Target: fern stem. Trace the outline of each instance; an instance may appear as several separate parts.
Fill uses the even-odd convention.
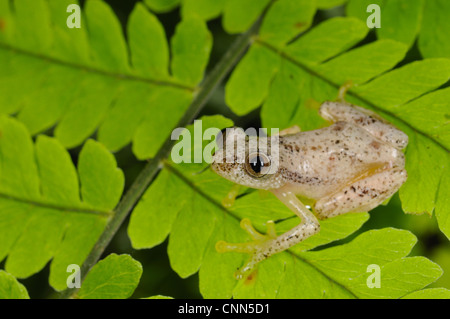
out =
[[[108,245],[124,221],[145,191],[153,181],[162,167],[162,162],[168,157],[175,142],[169,136],[154,158],[145,166],[117,206],[113,215],[109,220],[103,232],[81,267],[81,279],[83,280],[91,268],[97,262]],[[238,37],[219,62],[206,78],[203,82],[190,106],[178,123],[176,127],[184,127],[192,123],[217,87],[232,69],[246,51],[252,40],[252,38],[258,31],[261,21],[261,17],[247,32]],[[76,287],[71,289],[67,289],[61,293],[61,298],[74,298],[77,291]]]

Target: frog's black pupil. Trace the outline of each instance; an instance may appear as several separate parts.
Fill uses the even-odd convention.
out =
[[[252,169],[255,173],[260,173],[262,168],[264,165],[263,159],[259,156],[255,156],[250,162],[250,165]]]

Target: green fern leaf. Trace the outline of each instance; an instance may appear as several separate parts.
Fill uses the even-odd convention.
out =
[[[202,80],[212,45],[212,38],[204,22],[194,17],[184,19],[177,28],[171,44],[171,59],[169,59],[169,49],[164,30],[157,18],[141,4],[137,4],[128,21],[127,30],[128,44],[124,37],[120,23],[108,5],[98,0],[87,1],[82,18],[83,23],[81,29],[69,29],[66,24],[66,9],[69,4],[78,2],[66,0],[60,1],[37,0],[12,1],[0,0],[0,20],[3,24],[0,33],[0,113],[15,114],[27,127],[33,135],[56,126],[53,132],[66,148],[73,148],[98,131],[98,138],[108,149],[117,151],[132,141],[135,155],[141,159],[153,157],[192,100],[196,85]]]
[[[158,13],[162,13],[172,10],[180,4],[183,17],[196,17],[206,21],[217,17],[223,14],[222,23],[225,30],[230,33],[240,33],[248,30],[261,14],[271,1],[269,0],[144,0],[145,4],[152,10]]]
[[[222,15],[222,25],[227,32],[232,34],[244,32],[254,23],[271,2],[270,0],[144,0],[145,4],[152,10],[157,13],[164,13],[174,9],[179,5],[181,8],[182,17],[196,16],[204,20],[210,20],[218,17]],[[293,7],[299,9],[303,7],[322,9],[330,9],[345,3],[349,0],[320,0],[298,1],[285,0],[280,2],[279,9]],[[283,25],[290,24],[290,27],[298,30],[307,27],[301,20],[292,22],[285,20],[278,21]],[[308,9],[298,15],[297,19],[304,15],[308,15]],[[286,11],[285,17],[292,17],[292,11]]]
[[[450,58],[450,46],[446,40],[450,24],[446,17],[450,7],[449,2],[444,0],[429,1],[419,0],[349,0],[346,9],[347,15],[357,17],[365,22],[369,16],[366,9],[371,4],[376,4],[380,6],[381,28],[376,29],[376,33],[379,39],[390,39],[406,43],[409,47],[413,46],[417,38],[420,52],[424,58],[435,58],[439,57],[446,58]]]
[[[152,296],[145,298],[142,299],[173,299],[173,297],[161,295],[154,295],[156,296]]]
[[[114,157],[99,143],[89,139],[83,147],[78,159],[78,171],[74,166],[69,154],[56,139],[40,135],[34,144],[23,123],[3,115],[0,119],[0,159],[2,170],[0,176],[0,243],[0,261],[8,256],[5,265],[6,271],[19,278],[25,278],[39,271],[52,259],[50,270],[50,284],[57,290],[66,289],[67,266],[71,264],[81,265],[102,232],[108,219],[121,196],[124,185],[124,177],[122,171],[117,168]]]
[[[450,291],[446,289],[440,288],[431,288],[429,289],[424,289],[407,295],[402,299],[449,299],[450,297]]]
[[[20,283],[13,276],[2,270],[0,270],[0,299],[29,299],[29,295],[25,287]]]
[[[447,36],[447,32],[450,28],[450,23],[445,14],[450,10],[449,2],[444,0],[438,0],[436,1],[425,1],[425,7],[423,17],[422,26],[419,37],[419,47],[421,52],[424,57],[450,57],[450,44],[445,40]]]
[[[82,299],[125,299],[131,296],[139,283],[140,278],[142,274],[142,266],[139,262],[135,260],[129,255],[123,255],[111,254],[104,259],[98,262],[90,271],[86,277],[76,297]]]
[[[161,13],[167,12],[178,6],[181,0],[145,0],[145,4],[151,9],[156,12]]]

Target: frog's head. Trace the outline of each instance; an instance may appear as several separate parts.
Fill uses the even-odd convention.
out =
[[[278,171],[279,164],[278,153],[278,136],[270,137],[259,137],[249,136],[240,128],[228,128],[223,136],[223,141],[222,146],[214,155],[211,167],[216,173],[233,182],[242,185],[253,188],[262,189],[274,189],[282,186],[283,181]]]

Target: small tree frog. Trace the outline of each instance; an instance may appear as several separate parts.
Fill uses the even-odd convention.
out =
[[[395,193],[406,180],[405,159],[402,150],[408,145],[408,136],[369,110],[341,101],[323,103],[319,109],[320,116],[334,124],[327,127],[312,131],[301,132],[297,126],[284,131],[277,136],[277,162],[268,151],[274,148],[274,137],[266,137],[268,146],[251,151],[248,145],[253,139],[246,136],[244,146],[233,143],[233,156],[229,157],[225,147],[221,147],[213,156],[212,169],[221,176],[238,184],[257,189],[269,190],[301,219],[300,225],[277,237],[273,222],[268,223],[267,235],[262,235],[255,230],[248,219],[242,219],[241,226],[253,237],[253,242],[233,244],[221,241],[216,244],[216,249],[220,252],[234,251],[252,254],[250,258],[236,274],[237,279],[248,276],[259,262],[274,254],[285,250],[319,232],[320,226],[318,219],[328,218],[350,212],[361,212],[373,209]],[[225,137],[226,141],[237,136],[246,134],[239,128],[232,128]],[[312,211],[305,206],[296,195],[313,200]]]

